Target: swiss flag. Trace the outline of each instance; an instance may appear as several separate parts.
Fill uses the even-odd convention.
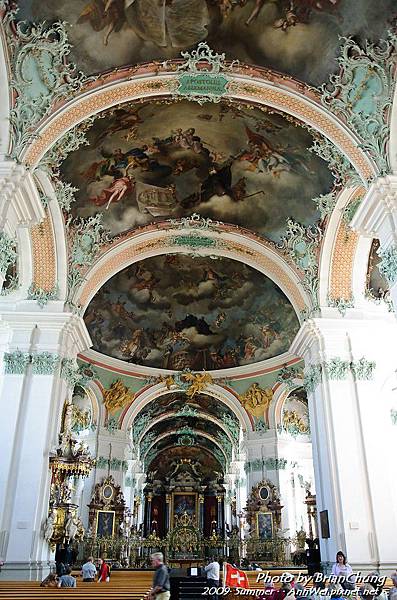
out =
[[[249,588],[249,582],[247,576],[245,572],[238,569],[227,563],[225,563],[224,585],[230,587],[245,588]]]

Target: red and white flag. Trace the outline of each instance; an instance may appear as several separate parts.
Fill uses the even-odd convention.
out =
[[[249,583],[248,578],[245,572],[236,568],[229,564],[225,562],[224,569],[225,569],[224,574],[224,586],[242,588],[249,588]]]

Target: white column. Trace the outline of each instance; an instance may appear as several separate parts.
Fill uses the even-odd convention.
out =
[[[383,273],[388,280],[390,285],[390,294],[394,305],[395,313],[397,310],[397,175],[387,175],[376,180],[370,187],[353,218],[350,225],[356,231],[367,237],[376,238],[380,240],[380,252],[383,257],[381,265],[384,269]]]
[[[67,389],[66,383],[60,378],[60,362],[64,357],[70,358],[89,345],[90,339],[81,319],[65,313],[43,313],[3,313],[3,331],[8,330],[8,343],[3,361],[9,371],[2,376],[3,381],[0,398],[1,413],[5,418],[0,419],[0,439],[7,439],[6,458],[0,462],[0,476],[6,493],[2,498],[2,509],[0,525],[1,554],[6,563],[2,576],[11,578],[40,577],[53,555],[42,536],[42,525],[47,515],[50,477],[49,454],[56,446],[60,416]]]
[[[322,561],[329,563],[334,562],[336,551],[340,549],[347,553],[349,562],[357,570],[389,569],[397,560],[392,557],[390,532],[396,529],[397,521],[393,512],[387,509],[388,503],[392,503],[390,477],[385,466],[390,458],[388,446],[383,439],[382,425],[386,412],[380,401],[382,377],[396,367],[393,352],[397,331],[394,317],[379,320],[349,319],[313,319],[303,325],[293,344],[292,351],[305,358],[306,374],[315,374],[308,392],[318,513],[327,509],[330,529],[330,539],[322,538],[319,527]],[[366,362],[360,363],[361,358],[376,363],[373,381],[364,380]]]

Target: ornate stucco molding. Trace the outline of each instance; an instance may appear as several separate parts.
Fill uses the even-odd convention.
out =
[[[16,351],[4,354],[4,370],[5,374],[24,374],[28,366],[32,364],[32,373],[38,375],[50,375],[54,374],[59,364],[60,360],[58,355],[50,352],[32,353],[16,350]]]
[[[318,258],[321,240],[323,236],[322,232],[318,226],[308,226],[306,227],[288,218],[286,235],[282,238],[282,242],[277,246],[280,250],[290,256],[293,261],[302,274],[302,285],[310,296],[312,301],[312,305],[311,310],[317,310],[319,305],[318,300],[318,287],[319,283],[318,276]]]
[[[6,273],[9,266],[16,263],[17,256],[16,245],[16,241],[9,237],[4,231],[0,233],[0,274],[4,276]]]
[[[366,360],[363,356],[360,360],[352,361],[345,360],[338,357],[333,357],[327,361],[320,363],[311,365],[306,369],[305,374],[304,387],[308,393],[313,393],[321,381],[322,376],[325,375],[331,380],[341,381],[346,379],[351,374],[358,380],[372,380],[376,366],[375,361]]]
[[[348,308],[354,308],[354,300],[353,296],[347,299],[343,298],[333,298],[328,294],[327,303],[329,307],[336,308],[343,318],[345,316]]]
[[[378,254],[381,259],[381,261],[378,266],[380,272],[387,280],[392,287],[397,281],[397,245],[392,245],[385,249],[381,248],[378,250]]]
[[[6,353],[4,355],[4,374],[24,374],[27,367],[31,360],[31,356],[29,353],[20,351],[21,350],[15,350],[14,352]]]
[[[55,286],[51,289],[47,290],[37,287],[35,283],[32,283],[28,290],[27,298],[31,300],[36,300],[38,305],[43,308],[47,305],[49,301],[56,300],[58,296],[59,291],[57,286]]]
[[[50,111],[58,103],[76,95],[90,82],[95,81],[95,77],[88,78],[71,63],[67,59],[71,49],[66,32],[66,24],[60,21],[51,24],[47,22],[32,23],[16,20],[17,10],[9,8],[4,17],[3,25],[7,40],[8,56],[12,76],[10,84],[13,94],[13,104],[10,114],[12,141],[11,157],[17,159],[25,147],[37,137],[36,126]]]
[[[362,147],[369,152],[377,166],[378,174],[385,175],[391,170],[388,158],[388,144],[390,133],[390,116],[394,93],[397,62],[396,48],[397,44],[397,36],[391,32],[386,40],[380,40],[376,45],[366,42],[364,47],[359,46],[352,38],[342,38],[341,52],[338,58],[340,73],[336,75],[331,75],[329,83],[322,86],[321,90],[322,94],[321,100],[324,105],[344,120],[355,131],[362,141]]]
[[[75,359],[69,358],[63,358],[61,362],[61,376],[67,383],[69,387],[73,389],[77,384],[83,387],[93,380],[94,376],[94,371],[85,365],[78,365]]]

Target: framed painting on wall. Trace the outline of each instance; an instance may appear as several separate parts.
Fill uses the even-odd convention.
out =
[[[328,515],[328,510],[322,510],[324,511],[320,511],[320,519],[321,533],[321,538],[326,539],[330,538],[329,522]]]
[[[96,527],[95,529],[97,537],[111,537],[114,535],[115,521],[115,511],[98,510],[96,516]]]
[[[190,521],[195,525],[197,524],[197,492],[184,492],[182,493],[173,493],[172,498],[172,523],[174,527],[182,516]]]
[[[272,513],[268,512],[257,512],[257,535],[260,540],[271,540],[273,537],[273,517]]]

